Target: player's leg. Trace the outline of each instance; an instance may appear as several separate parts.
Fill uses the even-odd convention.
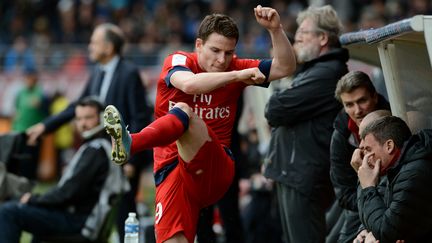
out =
[[[168,145],[176,141],[187,130],[189,122],[189,113],[185,112],[191,109],[184,103],[182,103],[170,110],[168,114],[159,118],[140,131],[139,133],[129,134],[129,133],[119,111],[112,105],[107,106],[104,113],[104,124],[107,132],[112,138],[113,143],[112,160],[119,164],[123,164],[129,159],[130,155],[141,151],[155,147]],[[182,109],[177,106],[183,107]]]
[[[131,137],[123,120],[120,113],[114,105],[108,105],[105,109],[103,117],[104,119],[104,126],[107,132],[112,138],[112,155],[111,160],[118,164],[122,164],[126,162],[129,158],[129,153],[131,145]]]
[[[209,134],[208,129],[204,121],[196,115],[188,105],[184,103],[177,103],[173,109],[178,109],[189,117],[187,129],[184,132],[176,141],[180,163],[165,181],[157,187],[156,198],[156,203],[161,205],[157,209],[158,215],[155,226],[158,237],[164,242],[173,243],[181,243],[192,242],[196,231],[196,227],[200,205],[196,200],[195,193],[200,193],[195,189],[199,183],[194,182],[189,173],[184,171],[184,165],[194,161],[195,157],[206,142],[212,140]]]
[[[156,208],[157,214],[155,228],[157,237],[163,242],[184,242],[180,240],[187,240],[192,243],[196,232],[196,225],[198,221],[199,210],[205,205],[216,202],[223,194],[231,183],[234,172],[234,164],[228,153],[220,144],[215,134],[206,124],[202,119],[197,116],[187,104],[183,103],[177,103],[174,107],[180,109],[190,117],[188,129],[180,136],[176,142],[178,150],[179,162],[177,166],[161,184],[157,188],[155,202],[160,206]]]
[[[200,198],[200,203],[201,207],[207,206],[213,204],[221,198],[227,190],[233,179],[234,175],[234,163],[231,151],[226,147],[221,144],[217,136],[211,128],[207,127],[207,124],[190,109],[185,103],[175,105],[189,114],[189,127],[181,137],[176,142],[178,150],[180,164],[182,164],[182,177],[188,189],[188,194],[194,197]]]
[[[179,103],[174,106],[183,110],[190,117],[189,122],[189,127],[184,133],[177,141],[177,146],[179,155],[184,162],[189,163],[194,159],[198,152],[203,146],[207,142],[212,140],[209,134],[208,128],[205,122],[192,111],[190,107],[183,103]]]

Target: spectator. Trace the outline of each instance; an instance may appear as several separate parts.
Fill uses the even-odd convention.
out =
[[[334,98],[334,92],[337,82],[347,71],[348,51],[340,47],[338,36],[341,30],[341,25],[336,13],[332,7],[327,5],[323,7],[311,7],[299,14],[297,20],[299,27],[296,33],[294,47],[298,63],[301,65],[293,78],[292,87],[273,94],[270,98],[265,111],[265,116],[272,128],[272,134],[267,157],[265,161],[265,176],[275,181],[284,235],[286,242],[324,242],[326,234],[325,212],[334,200],[334,194],[329,175],[330,160],[329,152],[333,121],[341,106]]]
[[[34,124],[38,123],[44,119],[48,114],[48,100],[44,93],[43,89],[38,83],[38,72],[33,68],[26,68],[24,71],[25,80],[25,84],[24,88],[17,93],[15,105],[15,114],[12,123],[12,130],[14,131],[23,132]]]
[[[76,127],[84,141],[80,148],[71,161],[67,169],[57,185],[47,192],[40,195],[29,193],[22,195],[19,201],[13,201],[7,202],[0,206],[0,227],[4,230],[0,236],[0,241],[10,243],[19,242],[21,232],[24,230],[32,234],[34,238],[38,238],[42,236],[56,234],[66,234],[79,233],[90,213],[98,200],[103,185],[110,169],[110,161],[108,155],[109,143],[103,132],[103,127],[100,123],[100,115],[104,107],[98,102],[91,99],[79,101],[75,106],[76,120]]]
[[[259,151],[259,144],[257,130],[251,129],[241,141],[242,152],[241,161],[242,167],[241,173],[245,178],[240,179],[240,196],[242,207],[242,216],[245,234],[245,242],[250,243],[270,242],[273,243],[282,243],[282,231],[280,223],[276,197],[272,187],[272,182],[264,177],[261,172],[262,156]]]
[[[10,72],[8,73],[17,72],[21,72],[27,69],[35,69],[36,65],[34,55],[30,48],[29,49],[28,44],[24,36],[17,36],[14,40],[12,47],[5,54],[3,67],[5,72]]]
[[[432,231],[432,211],[429,204],[432,199],[430,192],[432,184],[430,178],[432,171],[432,165],[431,161],[432,149],[430,142],[432,130],[423,130],[415,135],[411,135],[410,129],[404,121],[397,117],[387,116],[373,121],[365,127],[361,134],[361,147],[362,163],[358,170],[358,176],[360,183],[358,198],[358,207],[361,221],[365,229],[358,235],[357,240],[363,242],[363,234],[372,233],[374,239],[384,243],[402,240],[406,242],[428,242]],[[377,184],[383,177],[387,180],[384,193],[379,191]]]
[[[42,88],[38,83],[38,79],[39,79],[37,70],[28,67],[24,70],[25,84],[24,88],[17,93],[15,100],[15,114],[12,123],[12,131],[19,132],[23,132],[33,125],[43,120],[48,114],[48,110],[49,102]],[[15,165],[10,165],[9,170],[21,176],[23,176],[31,180],[35,180],[37,176],[38,162],[40,148],[40,144],[38,143],[31,146],[24,146],[22,153],[25,154],[30,155],[19,160],[19,164]]]
[[[56,173],[59,178],[62,174],[63,168],[70,159],[73,154],[75,148],[73,148],[74,140],[74,134],[73,125],[67,123],[60,126],[54,133],[54,147],[56,151],[57,157],[56,155],[57,161],[57,168]],[[57,90],[54,94],[51,100],[50,110],[50,114],[54,115],[64,110],[69,104],[69,100],[65,96],[61,90]]]
[[[335,120],[334,125],[334,129],[331,141],[330,152],[330,174],[333,185],[335,189],[338,202],[343,211],[344,222],[340,231],[338,242],[352,242],[356,235],[360,222],[358,216],[356,190],[357,188],[357,175],[352,169],[350,162],[353,153],[360,143],[359,126],[364,117],[371,112],[378,109],[390,109],[389,104],[382,95],[377,93],[373,84],[367,74],[359,71],[351,71],[342,77],[339,81],[336,87],[335,96],[342,104],[344,108],[340,111]]]

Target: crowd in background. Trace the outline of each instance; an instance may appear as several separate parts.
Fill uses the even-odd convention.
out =
[[[323,0],[296,0],[284,1],[280,0],[252,1],[242,0],[230,1],[218,0],[214,1],[202,0],[198,1],[164,0],[160,1],[140,0],[48,0],[44,1],[28,0],[2,1],[0,5],[0,56],[2,60],[2,70],[6,72],[13,71],[17,56],[21,54],[25,65],[36,65],[45,68],[57,68],[67,62],[88,64],[87,60],[75,59],[82,54],[94,26],[103,22],[111,22],[119,25],[126,34],[129,42],[133,47],[127,48],[126,54],[140,66],[158,65],[160,56],[164,56],[165,52],[182,45],[189,45],[193,43],[197,26],[202,17],[211,12],[222,12],[231,16],[237,21],[240,28],[241,36],[237,50],[238,55],[253,53],[258,56],[267,55],[269,48],[269,38],[263,29],[259,28],[253,20],[253,15],[251,11],[247,11],[257,4],[272,6],[281,14],[284,28],[289,35],[293,36],[296,29],[295,19],[298,12],[311,4],[323,5],[328,3],[334,6],[344,24],[346,32],[377,27],[418,14],[431,14],[431,1],[425,0],[353,0],[345,1]],[[72,44],[76,47],[63,48]],[[25,49],[26,44],[30,46],[30,50]]]
[[[179,49],[192,50],[198,25],[205,15],[212,12],[222,12],[234,18],[240,28],[240,38],[236,53],[240,56],[259,57],[268,56],[271,44],[267,31],[257,25],[251,10],[257,3],[276,8],[282,17],[283,25],[288,36],[293,37],[297,28],[296,19],[298,13],[312,4],[330,4],[334,6],[345,27],[344,32],[380,27],[393,22],[416,15],[432,13],[432,0],[348,0],[344,1],[328,0],[276,0],[258,1],[238,0],[234,1],[212,0],[165,0],[159,1],[143,0],[17,0],[15,1],[0,1],[0,88],[14,80],[10,78],[31,69],[39,70],[39,79],[49,96],[58,96],[62,93],[70,98],[79,92],[69,88],[80,88],[87,79],[89,65],[93,65],[87,57],[87,45],[94,27],[100,23],[111,22],[119,25],[126,35],[128,40],[124,55],[142,69],[146,84],[151,87],[154,81],[152,73],[157,73],[160,68],[160,63],[167,53]],[[256,130],[250,130],[242,139],[241,143],[244,161],[249,161],[247,168],[243,168],[244,178],[260,172],[261,155],[257,151],[258,144]],[[8,110],[13,104],[5,105],[5,101],[13,102],[13,92],[9,92],[10,98],[0,98],[0,116],[13,116],[14,110]],[[271,204],[268,185],[251,185],[256,195],[268,197]],[[71,80],[76,81],[76,85],[67,83]],[[51,87],[52,82],[56,83],[56,88]],[[4,90],[0,90],[0,94],[4,95]],[[249,200],[246,196],[242,202]]]
[[[214,1],[203,0],[197,1],[165,0],[161,1],[139,0],[49,0],[43,1],[28,0],[0,1],[0,95],[4,98],[0,99],[0,116],[11,116],[13,112],[11,101],[19,86],[16,81],[23,80],[20,76],[25,69],[35,69],[41,71],[40,80],[45,92],[50,96],[61,93],[68,98],[76,97],[87,79],[89,65],[93,65],[86,55],[88,42],[94,26],[103,22],[111,22],[119,25],[126,35],[128,42],[123,54],[140,67],[145,84],[151,93],[160,68],[161,58],[174,50],[181,49],[188,51],[192,50],[195,32],[201,18],[211,12],[223,12],[234,18],[237,22],[240,29],[240,37],[236,52],[240,56],[260,57],[269,55],[270,42],[267,33],[255,23],[253,13],[245,10],[250,9],[258,3],[274,7],[281,14],[283,25],[287,34],[292,38],[297,28],[295,20],[297,13],[312,4],[318,5],[329,4],[334,6],[344,25],[344,33],[364,29],[377,28],[390,23],[419,14],[428,14],[432,13],[431,0],[352,0],[346,1],[324,0],[296,0],[284,1],[280,0],[254,1],[241,0],[231,1],[218,0]]]

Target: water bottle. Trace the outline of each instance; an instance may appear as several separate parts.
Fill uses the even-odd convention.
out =
[[[131,211],[128,215],[128,217],[125,222],[125,228],[124,243],[139,243],[139,222],[137,218],[136,217],[136,213],[132,212]]]

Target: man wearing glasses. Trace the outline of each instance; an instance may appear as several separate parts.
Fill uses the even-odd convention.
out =
[[[333,189],[329,176],[329,151],[333,121],[341,107],[333,96],[337,82],[348,70],[346,64],[348,57],[348,50],[340,48],[339,37],[341,29],[341,23],[334,9],[330,6],[318,7],[311,7],[299,14],[297,20],[299,27],[295,37],[294,49],[299,66],[293,80],[292,87],[273,94],[270,98],[266,108],[265,115],[272,128],[272,137],[270,142],[268,155],[265,161],[265,176],[275,181],[276,190],[284,234],[285,242],[325,242],[326,232],[325,212],[334,199]]]

